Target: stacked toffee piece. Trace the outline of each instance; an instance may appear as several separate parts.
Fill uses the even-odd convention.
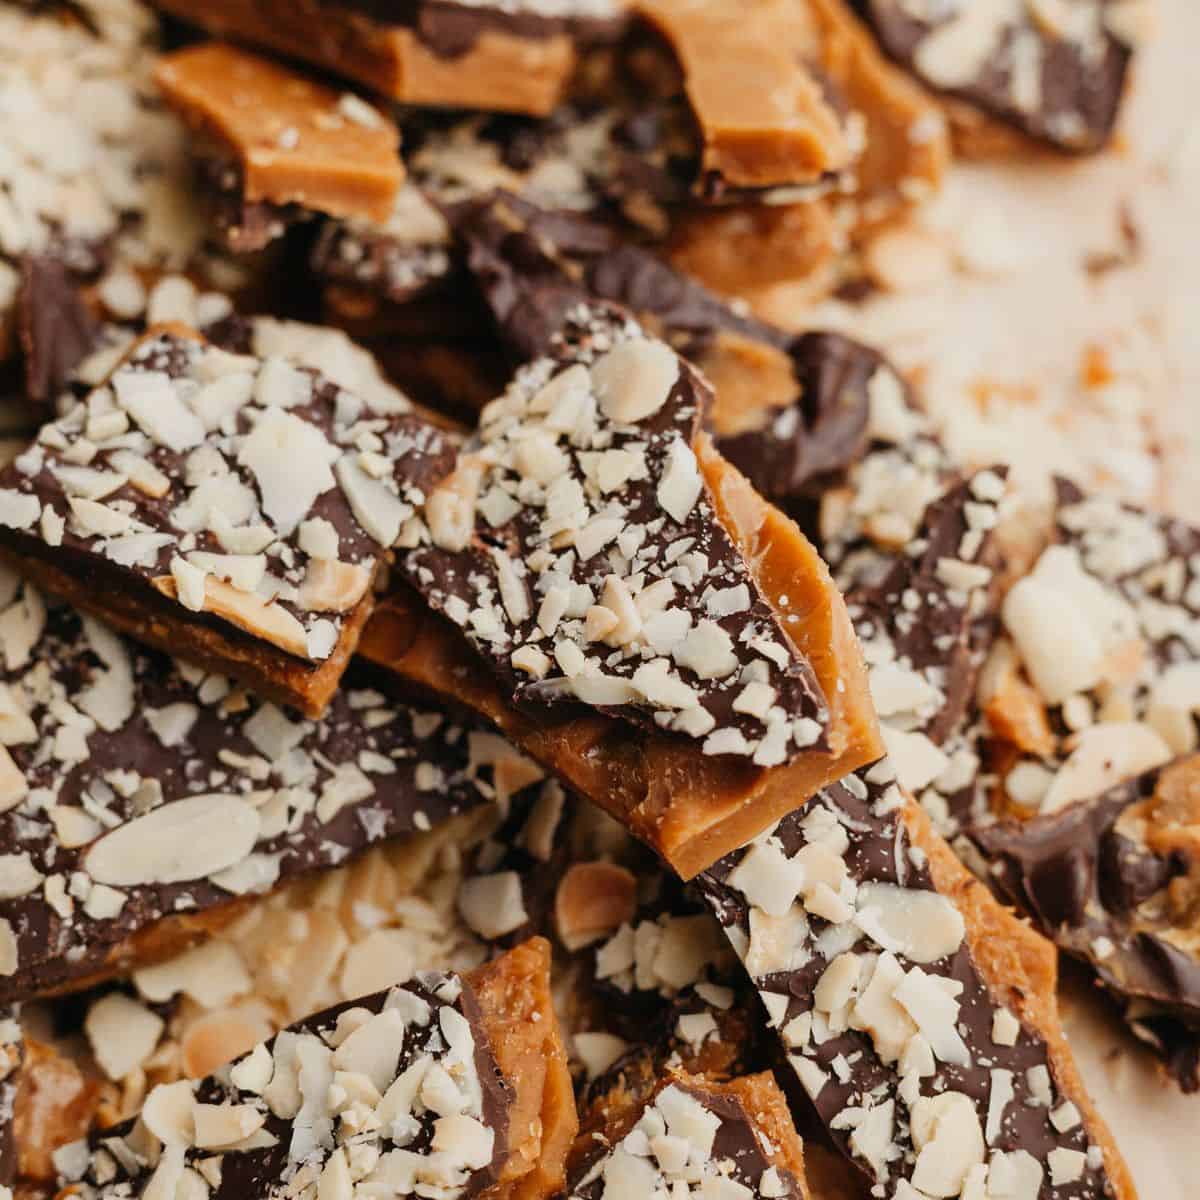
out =
[[[85,0],[67,5],[0,3],[0,373],[16,441],[0,492],[0,1189],[110,1200],[339,1200],[508,1198],[1128,1200],[1132,1180],[1079,1078],[1055,1006],[1057,948],[1084,961],[1183,1088],[1200,1086],[1195,922],[1200,532],[1062,482],[1036,533],[1000,466],[955,461],[898,371],[870,348],[831,332],[788,333],[754,316],[754,302],[780,284],[813,296],[854,279],[861,240],[935,192],[951,152],[1095,151],[1110,137],[1139,22],[1130,0],[1050,5],[812,0],[418,0],[392,6],[355,1]]]

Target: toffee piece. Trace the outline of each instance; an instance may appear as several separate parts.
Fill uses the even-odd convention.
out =
[[[1087,799],[1200,746],[1200,530],[1180,520],[1155,514],[1104,496],[1087,494],[1066,480],[1059,480],[1050,544],[1038,555],[1031,570],[1008,591],[1001,610],[1004,637],[995,645],[980,686],[987,731],[996,743],[998,779],[992,806],[996,815],[1023,816],[1057,812],[1075,800]]]
[[[488,671],[460,625],[429,610],[409,588],[397,588],[365,631],[359,653],[402,679],[486,716],[521,748],[657,850],[685,878],[692,875],[796,806],[798,798],[845,774],[848,763],[861,762],[880,746],[866,690],[863,666],[844,607],[815,552],[794,524],[767,503],[700,438],[694,448],[671,432],[677,461],[687,462],[685,448],[695,456],[697,475],[688,488],[690,510],[710,504],[715,518],[705,537],[709,546],[718,529],[744,568],[728,557],[725,562],[750,573],[742,579],[751,608],[733,602],[731,629],[743,628],[764,605],[779,634],[786,657],[773,662],[781,678],[814,680],[829,714],[823,742],[771,767],[753,759],[774,757],[769,741],[765,752],[750,749],[749,736],[736,724],[704,753],[702,747],[713,731],[661,730],[687,709],[658,705],[666,719],[651,717],[648,697],[635,694],[632,680],[641,664],[631,658],[634,639],[621,648],[587,640],[587,610],[572,618],[566,606],[558,614],[564,647],[575,646],[583,660],[583,669],[572,678],[544,649],[528,646],[546,658],[546,679],[556,673],[555,691],[574,687],[577,678],[586,693],[590,681],[614,690],[590,695],[590,714],[579,696],[545,697],[522,694],[520,708],[513,699],[535,676],[520,665],[541,666],[542,657],[521,653],[522,645],[503,644],[511,622],[499,592],[499,559],[481,548],[482,539],[467,553],[476,525],[475,509],[497,513],[485,490],[463,490],[464,504],[445,505],[433,521],[450,520],[435,537],[456,528],[463,551],[434,551],[425,546],[403,570],[431,570],[431,563],[465,564],[471,575],[439,575],[439,586],[496,580],[491,607],[498,641],[483,647]],[[651,685],[659,672],[669,685],[675,677],[685,688],[657,694],[698,711],[695,720],[703,723],[710,710],[697,700],[706,695],[716,711],[730,698],[721,689],[722,679],[736,683],[738,697],[753,680],[740,679],[736,661],[726,676],[714,673],[707,678],[684,666],[699,688],[680,675],[666,642],[647,662],[658,661],[640,681]],[[649,345],[663,369],[653,392],[630,388],[628,395],[652,395],[667,413],[678,406],[680,391],[696,377],[663,344],[636,337],[624,342],[636,355]],[[523,375],[506,403],[526,405],[525,387],[540,375],[558,371],[556,378],[581,382],[577,394],[565,388],[566,397],[592,397],[592,378],[583,363],[609,351],[608,343],[594,342],[589,352],[574,349],[570,378],[550,359]],[[705,604],[708,586],[685,588],[685,577],[677,571],[676,578],[664,578],[678,598],[646,616],[676,608],[687,617],[697,598]],[[697,628],[715,625],[729,640],[734,660],[764,643],[756,637],[744,643],[726,634],[720,613],[698,611]],[[629,572],[613,557],[609,572],[617,581],[609,588],[606,577],[588,607],[607,608],[605,589],[615,592]],[[480,644],[480,627],[470,622],[470,605],[445,589],[440,605],[464,615],[472,639]],[[756,718],[740,700],[736,709],[730,702],[731,720],[749,716],[768,728],[775,700]],[[599,551],[620,555],[626,523],[622,521]],[[529,593],[511,589],[512,576],[504,575],[505,596],[517,606],[523,593],[531,615],[535,604]],[[580,530],[587,529],[595,513],[584,516],[582,508],[570,516]],[[529,587],[514,558],[503,548],[521,589]],[[473,460],[465,455],[450,483],[456,486]],[[666,565],[673,570],[700,561],[684,558],[691,548]],[[587,672],[588,654],[604,654],[599,669]],[[792,677],[788,663],[806,661],[806,671]],[[594,630],[611,619],[596,613],[590,627]],[[456,491],[439,485],[439,496],[454,498]],[[640,582],[667,593],[645,574]],[[650,504],[643,480],[633,480]],[[612,331],[611,317],[606,315],[601,329]],[[751,689],[750,696],[768,697],[766,691]],[[573,665],[570,649],[563,649],[563,659]],[[725,647],[724,637],[713,634],[714,643]],[[612,527],[594,526],[597,535]],[[631,613],[643,614],[634,600]],[[631,327],[618,321],[617,332]],[[540,610],[544,598],[534,591]],[[559,477],[577,483],[568,472]],[[629,715],[612,715],[613,707]]]
[[[235,355],[208,345],[188,330],[152,328],[86,401],[40,431],[37,441],[0,475],[0,553],[36,582],[140,640],[244,681],[264,695],[315,716],[326,707],[372,605],[371,581],[429,484],[444,473],[454,453],[444,434],[409,412],[405,401],[369,404],[313,370],[298,368],[283,358]]]
[[[1066,6],[1045,5],[1034,0],[962,0],[936,4],[918,0],[852,0],[886,52],[929,87],[953,100],[952,114],[963,127],[969,144],[989,140],[979,117],[1068,153],[1095,152],[1108,143],[1117,119],[1131,56],[1145,37],[1146,6],[1113,0],[1081,0]]]
[[[826,789],[769,831],[701,876],[700,884],[754,980],[791,1064],[838,1148],[858,1169],[866,1184],[889,1194],[945,1195],[1006,1194],[1037,1200],[1046,1185],[1062,1198],[1132,1198],[1135,1193],[1126,1168],[1085,1093],[1059,1025],[1054,997],[1055,961],[1052,948],[993,901],[931,829],[923,811],[902,792],[887,759]]]
[[[609,310],[581,313],[558,358],[543,359],[521,373],[491,412],[478,447],[464,452],[454,473],[431,493],[425,512],[429,535],[397,564],[450,622],[422,620],[410,593],[399,592],[363,648],[368,659],[484,713],[530,753],[660,851],[685,877],[695,873],[722,843],[736,846],[738,831],[766,825],[878,744],[849,621],[818,557],[794,525],[767,504],[694,431],[706,385],[673,352]],[[464,680],[483,664],[490,678]]]
[[[211,42],[162,56],[154,76],[164,98],[194,133],[198,175],[219,233],[233,251],[259,250],[293,222],[315,213],[382,220],[390,214],[404,174],[399,154],[399,132],[392,121],[352,92],[339,92],[274,62],[223,43]]]
[[[462,628],[476,650],[487,659],[518,706],[576,702],[696,740],[705,755],[738,755],[766,767],[787,763],[808,747],[829,748],[829,709],[814,673],[787,635],[707,494],[694,445],[707,390],[700,376],[663,343],[646,337],[634,322],[590,312],[568,334],[557,353],[520,370],[503,396],[483,411],[479,434],[465,444],[454,474],[431,490],[425,510],[428,542],[400,555],[397,566],[434,608]]]
[[[458,724],[440,713],[389,701],[353,673],[320,720],[309,720],[253,697],[221,675],[172,661],[59,604],[48,609],[35,588],[4,573],[3,635],[3,795],[0,799],[0,944],[0,997],[15,999],[84,985],[185,944],[242,911],[238,898],[262,893],[291,878],[335,865],[384,840],[430,827],[489,802],[494,775],[524,762],[531,782],[540,772],[478,724]]]
[[[55,1156],[60,1186],[98,1199],[152,1195],[189,1184],[208,1196],[255,1200],[312,1187],[326,1197],[435,1194],[453,1200],[551,1197],[563,1184],[565,1155],[577,1128],[561,1040],[549,993],[549,947],[536,939],[465,975],[423,972],[411,982],[306,1018],[204,1080],[163,1085],[151,1092],[138,1119],[59,1149]]]
[[[568,89],[583,46],[615,40],[626,24],[622,0],[408,0],[396,6],[369,0],[156,0],[158,7],[215,34],[279,52],[353,80],[393,100],[421,106],[492,110],[544,115],[550,112]]]
[[[740,1200],[808,1200],[810,1194],[805,1176],[803,1148],[788,1109],[787,1100],[769,1072],[722,1082],[680,1071],[668,1071],[631,1089],[627,1072],[584,1112],[583,1127],[569,1161],[567,1197],[571,1200],[600,1200],[604,1197],[647,1197],[727,1194]]]
[[[1200,876],[1200,757],[1192,755],[1049,813],[1026,820],[1007,820],[975,831],[974,838],[991,865],[991,878],[1003,895],[1035,920],[1039,928],[1065,952],[1085,962],[1120,1005],[1131,1030],[1163,1059],[1171,1076],[1189,1093],[1200,1089],[1200,965],[1195,948],[1197,880]]]
[[[720,190],[721,186],[760,188],[811,183],[848,168],[855,155],[838,110],[826,95],[821,79],[804,61],[812,46],[804,8],[781,0],[759,0],[733,7],[716,0],[639,0],[638,11],[667,39],[682,69],[686,93],[704,142],[701,164],[702,191]]]
[[[1000,557],[994,534],[1009,510],[1003,470],[976,472],[929,506],[912,542],[902,554],[886,555],[863,549],[842,564],[836,578],[846,590],[848,608],[864,649],[872,695],[892,761],[902,786],[920,799],[941,830],[952,829],[976,800],[975,779],[958,779],[969,764],[957,760],[967,729],[977,719],[976,687],[997,622]]]

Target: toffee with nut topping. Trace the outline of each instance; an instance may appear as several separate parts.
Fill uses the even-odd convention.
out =
[[[728,856],[698,880],[750,972],[797,1075],[834,1140],[870,1184],[891,1187],[904,1180],[921,1193],[953,1195],[990,1181],[994,1191],[1032,1200],[1046,1196],[1092,1198],[1124,1196],[1122,1178],[1108,1175],[1103,1128],[1081,1114],[1072,1073],[1063,1077],[1065,1043],[1007,1007],[1005,991],[1019,996],[1029,981],[983,973],[969,909],[935,886],[928,852],[913,840],[906,800],[886,759],[823,791],[747,848]]]
[[[713,509],[692,447],[708,392],[700,376],[663,343],[647,338],[633,321],[593,309],[569,326],[558,353],[522,368],[504,395],[485,410],[479,435],[465,445],[455,473],[431,492],[425,510],[429,542],[401,555],[397,566],[435,609],[460,626],[519,704],[579,703],[699,741],[704,754],[744,756],[760,766],[776,766],[824,744],[829,710],[811,667],[796,649]]]

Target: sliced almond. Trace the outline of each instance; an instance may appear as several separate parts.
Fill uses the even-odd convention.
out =
[[[454,472],[432,490],[426,501],[426,518],[434,545],[448,551],[459,552],[468,547],[474,532],[476,503],[484,471],[483,465],[474,458],[461,459]]]
[[[679,359],[664,343],[638,337],[623,342],[596,361],[591,368],[590,373],[601,411],[612,420],[623,423],[636,423],[652,415],[662,407],[679,376]]]
[[[297,605],[308,611],[345,613],[354,608],[366,593],[371,581],[371,573],[363,566],[330,559],[311,559],[308,565],[304,581],[297,596]]]
[[[1041,812],[1054,812],[1075,801],[1095,797],[1119,783],[1165,763],[1172,757],[1171,749],[1150,726],[1136,722],[1101,722],[1082,731],[1071,739],[1073,747],[1068,758],[1058,770],[1042,802]]]
[[[94,880],[114,886],[133,886],[203,879],[238,862],[250,853],[259,834],[259,811],[241,797],[213,793],[199,795],[166,804],[111,831],[94,844],[84,858],[84,867]]]
[[[260,1006],[247,1005],[237,1008],[217,1011],[203,1015],[189,1025],[180,1042],[183,1068],[189,1079],[200,1079],[249,1052],[256,1045],[270,1036],[274,1030]]]
[[[109,1079],[119,1081],[144,1064],[155,1049],[164,1028],[164,1020],[149,1009],[124,993],[114,992],[103,997],[90,1007],[84,1022],[84,1028],[96,1060]]]
[[[299,620],[276,603],[264,599],[256,594],[244,592],[214,577],[205,576],[203,609],[228,621],[232,624],[300,658],[309,658],[308,636]],[[173,598],[177,596],[176,579],[172,576],[158,576],[152,581],[158,590]]]
[[[558,936],[569,951],[575,951],[613,933],[623,924],[632,920],[636,909],[637,882],[633,874],[624,868],[607,861],[572,863],[559,882],[555,900],[555,917]]]

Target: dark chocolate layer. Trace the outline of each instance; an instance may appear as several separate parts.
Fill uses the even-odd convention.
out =
[[[1173,811],[1169,801],[1160,812],[1153,801],[1164,773],[1155,770],[1057,812],[1024,820],[1003,821],[975,831],[972,836],[991,864],[991,876],[1005,897],[1034,919],[1041,930],[1065,951],[1088,964],[1121,1005],[1133,1029],[1162,1056],[1185,1091],[1200,1090],[1200,962],[1193,950],[1195,922],[1190,911],[1199,864],[1193,854],[1197,825],[1187,823],[1193,813]],[[1196,773],[1196,759],[1186,759],[1164,771],[1177,773],[1181,790],[1196,786],[1185,780]]]

